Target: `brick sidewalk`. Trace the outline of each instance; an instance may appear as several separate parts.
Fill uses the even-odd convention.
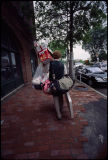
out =
[[[84,154],[83,146],[83,142],[87,142],[87,138],[82,135],[83,130],[86,125],[88,125],[87,119],[82,118],[79,113],[83,112],[84,114],[85,110],[83,105],[93,101],[97,101],[102,97],[90,89],[87,91],[78,91],[73,88],[70,93],[72,99],[74,114],[74,120],[70,119],[70,114],[65,100],[64,104],[63,115],[63,119],[58,121],[56,117],[56,113],[53,104],[53,98],[49,95],[45,95],[42,91],[38,91],[32,88],[31,85],[28,85],[19,90],[6,101],[2,105],[1,120],[4,120],[1,129],[1,148],[2,158],[7,159],[46,159],[44,158],[51,159],[89,159],[85,152]]]

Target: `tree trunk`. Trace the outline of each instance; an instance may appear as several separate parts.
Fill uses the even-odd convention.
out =
[[[70,57],[68,56],[70,56],[68,46],[67,47],[67,56],[66,54],[67,60],[67,69],[69,75],[69,61]]]
[[[73,8],[72,1],[70,1],[70,53],[69,66],[69,74],[72,79],[75,79],[73,67],[74,66],[73,61]]]

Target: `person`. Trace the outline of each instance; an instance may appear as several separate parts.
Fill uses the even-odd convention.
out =
[[[54,60],[52,61],[51,61],[49,69],[49,80],[52,81],[53,81],[54,78],[57,80],[61,79],[64,75],[64,65],[60,60],[61,56],[62,56],[60,51],[56,50],[55,50],[52,55],[53,55]],[[56,110],[57,116],[57,117],[59,120],[62,119],[62,115],[61,114],[63,107],[63,94],[57,93],[59,94],[53,94],[54,104]],[[54,76],[56,77],[53,77]]]

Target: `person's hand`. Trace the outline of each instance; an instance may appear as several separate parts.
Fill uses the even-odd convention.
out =
[[[34,47],[37,47],[38,46],[36,41],[34,41]]]
[[[53,91],[56,91],[57,90],[55,86],[54,87],[54,83],[52,83],[51,82],[50,87]]]
[[[44,87],[45,83],[44,85],[41,81],[40,83],[41,87]]]

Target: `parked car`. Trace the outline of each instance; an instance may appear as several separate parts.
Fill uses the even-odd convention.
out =
[[[77,72],[77,78],[82,80],[84,82],[91,86],[97,84],[95,85],[100,84],[107,84],[107,73],[103,71],[98,67],[85,67],[85,68]]]
[[[76,68],[80,66],[83,66],[83,63],[79,62],[76,62],[74,66],[74,68]]]
[[[87,65],[82,65],[75,68],[75,75],[77,75],[77,71],[78,72],[85,68],[86,66]]]
[[[98,67],[102,69],[103,71],[107,71],[107,63],[102,62],[98,62],[94,64],[93,67]]]

